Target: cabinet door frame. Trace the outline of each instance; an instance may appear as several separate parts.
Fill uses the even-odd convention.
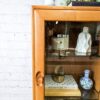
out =
[[[41,8],[37,7],[33,7],[32,10],[33,15],[32,16],[33,21],[33,25],[32,29],[33,29],[32,41],[33,39],[32,44],[33,42],[32,46],[32,50],[33,60],[32,59],[33,65],[33,78],[32,76],[33,84],[33,91],[34,99],[32,100],[44,100],[44,83],[40,86],[37,85],[37,74],[39,71],[43,79],[44,78],[44,74],[45,58],[46,53],[45,55],[45,21],[84,21],[82,22],[87,21],[100,21],[100,18],[97,18],[97,16],[100,16],[100,11],[99,11],[100,9],[97,10],[93,9],[95,10],[88,8],[90,9],[86,9],[86,7],[66,7],[61,9],[55,8],[57,7],[50,8],[50,7],[46,9],[39,7]],[[92,18],[91,16],[92,14]]]

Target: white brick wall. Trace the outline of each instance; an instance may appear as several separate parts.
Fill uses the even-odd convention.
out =
[[[31,60],[32,62],[31,56],[32,58],[31,52],[32,48],[31,47],[31,9],[31,5],[36,4],[43,4],[43,0],[0,0],[0,100],[32,100],[32,67]]]

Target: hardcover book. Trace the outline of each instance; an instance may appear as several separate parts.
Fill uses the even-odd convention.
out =
[[[100,2],[90,2],[78,1],[73,1],[67,6],[100,6]]]

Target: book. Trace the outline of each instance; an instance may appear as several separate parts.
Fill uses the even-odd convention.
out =
[[[71,4],[70,2],[68,6],[100,6],[100,2],[91,2],[79,1],[71,1]]]

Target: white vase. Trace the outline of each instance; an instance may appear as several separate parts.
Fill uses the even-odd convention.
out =
[[[44,5],[48,5],[53,6],[55,5],[55,0],[45,0],[44,3]]]
[[[62,1],[64,0],[55,0],[55,5],[58,6],[62,6]]]
[[[71,1],[71,0],[55,0],[55,5],[58,6],[67,6]],[[76,1],[77,0],[73,0],[72,1]]]

